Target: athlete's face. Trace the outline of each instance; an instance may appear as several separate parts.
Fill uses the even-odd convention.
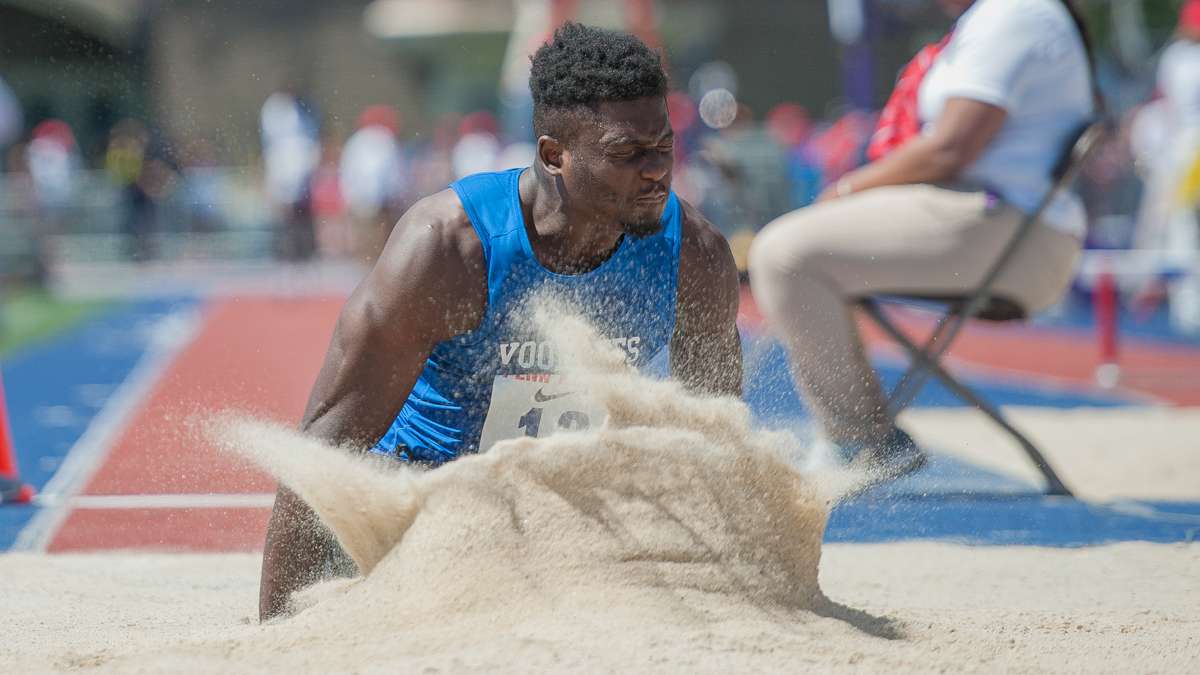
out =
[[[649,97],[630,101],[601,103],[591,119],[583,122],[573,142],[565,149],[562,176],[567,191],[578,203],[587,207],[596,219],[619,223],[628,234],[644,236],[657,232],[671,184],[674,155],[674,140],[664,97]]]

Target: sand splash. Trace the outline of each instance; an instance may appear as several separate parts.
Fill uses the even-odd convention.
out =
[[[752,429],[748,408],[737,399],[692,397],[674,383],[642,377],[626,365],[624,355],[575,318],[541,316],[540,325],[553,325],[562,372],[608,411],[607,422],[591,430],[501,442],[485,454],[469,456],[428,472],[379,463],[254,420],[223,418],[209,427],[216,440],[265,468],[310,504],[364,573],[359,579],[316,588],[295,616],[263,628],[267,652],[322,645],[357,658],[389,644],[393,654],[423,655],[466,649],[479,634],[535,637],[586,651],[584,644],[692,630],[706,634],[716,626],[794,625],[825,602],[816,580],[829,498],[785,459],[794,442],[788,435]],[[355,668],[374,662],[354,660],[337,666]]]

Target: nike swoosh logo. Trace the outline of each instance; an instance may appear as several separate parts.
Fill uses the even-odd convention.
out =
[[[534,402],[543,403],[567,396],[571,395],[575,392],[565,392],[554,394],[545,395],[540,387],[533,397]]]

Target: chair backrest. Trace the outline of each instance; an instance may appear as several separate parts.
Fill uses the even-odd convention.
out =
[[[1056,185],[1060,186],[1070,182],[1092,152],[1098,147],[1108,131],[1109,123],[1099,118],[1083,125],[1069,138],[1069,143],[1065,145],[1052,173],[1052,177]]]
[[[1007,266],[1022,243],[1033,229],[1049,205],[1063,188],[1071,183],[1081,167],[1095,149],[1099,147],[1109,128],[1107,121],[1102,118],[1085,123],[1070,138],[1053,171],[1053,179],[1050,187],[1034,212],[1026,215],[1014,235],[988,271],[974,294],[961,305],[959,314],[964,317],[975,317],[986,311],[990,320],[1010,320],[1024,317],[1024,311],[1011,302],[1006,306],[992,303],[991,289],[996,280]]]
[[[1080,126],[1075,133],[1070,136],[1051,174],[1052,178],[1050,187],[1033,213],[1028,216],[1018,239],[1022,238],[1026,232],[1041,216],[1060,191],[1071,183],[1087,159],[1099,146],[1109,129],[1109,122],[1104,119],[1096,119]]]
[[[1069,138],[1053,170],[1051,185],[1034,212],[1026,215],[1013,237],[986,274],[982,282],[975,292],[965,297],[941,297],[918,294],[903,294],[897,297],[950,304],[950,311],[946,314],[994,321],[1005,321],[1025,319],[1026,313],[1020,305],[1007,299],[995,297],[991,294],[991,287],[1012,258],[1019,246],[1036,224],[1045,210],[1061,189],[1070,184],[1091,153],[1097,149],[1111,127],[1106,120],[1100,118],[1081,125]]]
[[[1016,303],[992,295],[992,287],[1058,192],[1072,181],[1079,170],[1107,133],[1108,125],[1102,118],[1082,126],[1071,138],[1054,169],[1052,183],[1035,212],[1026,215],[1010,240],[987,272],[974,293],[952,304],[950,309],[941,317],[920,352],[926,359],[935,363],[943,356],[969,318],[984,318],[995,321],[1024,319],[1025,310]],[[928,369],[913,366],[891,393],[888,408],[894,414],[908,405],[928,376]],[[864,305],[876,322],[890,332],[887,322],[877,304],[869,298]]]

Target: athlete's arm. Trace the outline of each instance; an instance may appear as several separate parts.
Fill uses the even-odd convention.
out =
[[[670,347],[670,367],[672,376],[693,391],[718,395],[740,396],[742,388],[742,356],[740,339],[736,323],[740,294],[740,289],[736,265],[726,240],[693,206],[683,203],[684,216],[677,297],[676,324]]]
[[[301,430],[334,445],[366,449],[386,433],[418,377],[432,348],[439,342],[477,326],[486,304],[486,276],[481,245],[453,192],[445,191],[417,203],[399,220],[375,266],[345,304],[301,423]],[[260,592],[260,618],[264,620],[282,613],[292,592],[319,579],[331,544],[312,510],[293,493],[280,485],[268,528],[264,550]]]

